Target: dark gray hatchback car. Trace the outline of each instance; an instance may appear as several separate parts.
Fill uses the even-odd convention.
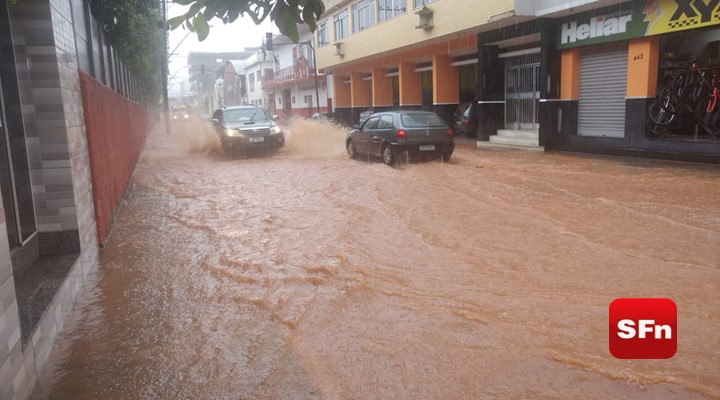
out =
[[[212,123],[216,132],[219,136],[223,147],[226,152],[234,150],[271,149],[277,149],[283,146],[285,142],[284,132],[272,118],[261,108],[253,106],[236,106],[234,107],[223,107],[213,112]]]
[[[346,137],[346,149],[351,158],[355,158],[360,154],[364,154],[381,157],[386,164],[393,165],[399,155],[407,153],[412,156],[429,154],[441,158],[445,161],[449,160],[454,150],[453,130],[435,113],[423,111],[392,111],[376,113],[367,118],[360,126],[356,126]]]

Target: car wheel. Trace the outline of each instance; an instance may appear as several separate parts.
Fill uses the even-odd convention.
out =
[[[232,149],[230,146],[227,141],[221,139],[221,144],[224,152],[229,155],[232,151]]]
[[[451,151],[444,151],[441,153],[442,161],[445,162],[449,162],[451,159],[453,152]]]
[[[357,156],[356,148],[353,140],[348,140],[346,144],[346,148],[349,156],[350,156],[351,159],[355,159]]]
[[[393,166],[395,164],[396,160],[396,156],[391,146],[387,144],[383,146],[382,151],[382,156],[383,162],[387,165]]]

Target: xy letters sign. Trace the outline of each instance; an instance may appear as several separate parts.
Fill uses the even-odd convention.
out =
[[[720,24],[720,0],[648,0],[630,2],[564,18],[559,21],[557,43],[557,48],[562,49],[655,35],[676,32]]]

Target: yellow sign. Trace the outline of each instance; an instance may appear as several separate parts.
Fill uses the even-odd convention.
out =
[[[711,26],[720,24],[720,0],[648,0],[646,1],[632,1],[563,18],[559,20],[557,43],[559,49],[569,48],[584,45],[589,45],[683,31]]]
[[[693,29],[720,24],[720,0],[648,0],[643,11],[644,15],[644,20],[647,24],[645,36],[655,35]]]

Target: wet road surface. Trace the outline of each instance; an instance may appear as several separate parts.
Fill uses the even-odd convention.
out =
[[[427,162],[390,168],[379,162],[351,161],[343,153],[341,131],[305,123],[295,126],[287,147],[280,154],[238,160],[213,150],[216,144],[201,128],[180,130],[167,137],[160,128],[151,136],[100,262],[95,286],[85,293],[60,336],[60,342],[41,378],[35,398],[72,399],[451,399],[509,398],[662,399],[720,398],[720,171],[715,167],[627,159],[458,148],[451,163]],[[670,360],[617,360],[608,353],[608,304],[617,297],[671,297],[679,306],[678,353]]]

